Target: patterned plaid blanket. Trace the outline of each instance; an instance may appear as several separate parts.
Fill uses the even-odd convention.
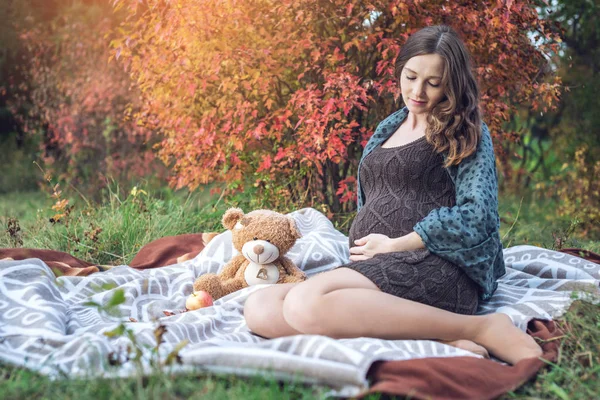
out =
[[[122,324],[134,333],[137,343],[143,350],[141,364],[147,373],[151,371],[152,348],[156,346],[155,329],[160,324],[167,328],[158,352],[163,361],[183,341],[190,342],[179,351],[181,363],[169,367],[173,371],[205,370],[245,375],[262,374],[285,380],[292,379],[331,386],[335,394],[353,396],[368,388],[367,372],[374,362],[380,360],[406,360],[426,358],[479,357],[472,353],[432,341],[422,340],[386,340],[363,338],[336,340],[318,335],[301,335],[269,340],[250,333],[243,318],[244,303],[249,294],[266,285],[252,286],[218,300],[214,306],[190,312],[183,312],[195,278],[203,273],[216,272],[234,255],[230,232],[225,232],[211,240],[201,253],[191,260],[161,268],[137,270],[124,265],[86,276],[56,276],[42,260],[0,261],[0,361],[26,367],[54,377],[126,376],[136,374],[139,367],[125,356],[131,343],[127,335],[105,335]],[[552,319],[561,316],[575,298],[597,294],[600,281],[600,265],[566,254],[530,246],[517,246],[504,250],[507,273],[499,282],[499,287],[491,300],[481,304],[478,313],[502,312],[508,314],[523,330],[531,319]],[[347,237],[336,230],[326,217],[314,209],[303,209],[292,213],[303,236],[287,255],[310,276],[347,262],[349,257]],[[106,305],[115,300],[115,293],[122,290],[125,300],[115,307],[116,313],[109,314],[88,303]]]

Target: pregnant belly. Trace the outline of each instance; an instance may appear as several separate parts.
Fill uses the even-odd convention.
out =
[[[421,218],[415,214],[412,210],[405,208],[382,212],[372,208],[372,205],[366,204],[357,214],[353,222],[349,231],[349,243],[352,248],[354,240],[358,239],[372,233],[382,234],[392,238],[403,236],[413,231],[413,227]]]

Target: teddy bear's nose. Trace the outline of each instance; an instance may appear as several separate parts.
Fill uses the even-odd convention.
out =
[[[264,247],[262,245],[258,244],[254,246],[253,250],[255,254],[259,255],[263,253],[264,251]]]

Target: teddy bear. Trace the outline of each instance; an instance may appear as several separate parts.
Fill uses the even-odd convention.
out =
[[[214,300],[251,285],[261,284],[290,283],[300,282],[306,279],[305,273],[294,264],[291,260],[284,256],[301,236],[292,218],[270,210],[256,210],[246,214],[239,208],[230,208],[224,214],[222,220],[223,226],[232,232],[232,239],[234,247],[239,253],[230,260],[223,268],[219,274],[207,273],[198,277],[193,286],[195,292],[204,291],[211,295]]]

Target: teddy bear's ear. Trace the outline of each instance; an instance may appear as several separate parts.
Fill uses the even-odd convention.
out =
[[[302,237],[302,236],[296,225],[295,220],[291,217],[287,217],[289,222],[290,228],[290,230],[295,238],[296,239],[298,239]]]
[[[229,208],[225,213],[222,218],[222,223],[225,228],[229,230],[233,229],[233,228],[240,219],[244,216],[244,212],[241,209],[237,208]]]

